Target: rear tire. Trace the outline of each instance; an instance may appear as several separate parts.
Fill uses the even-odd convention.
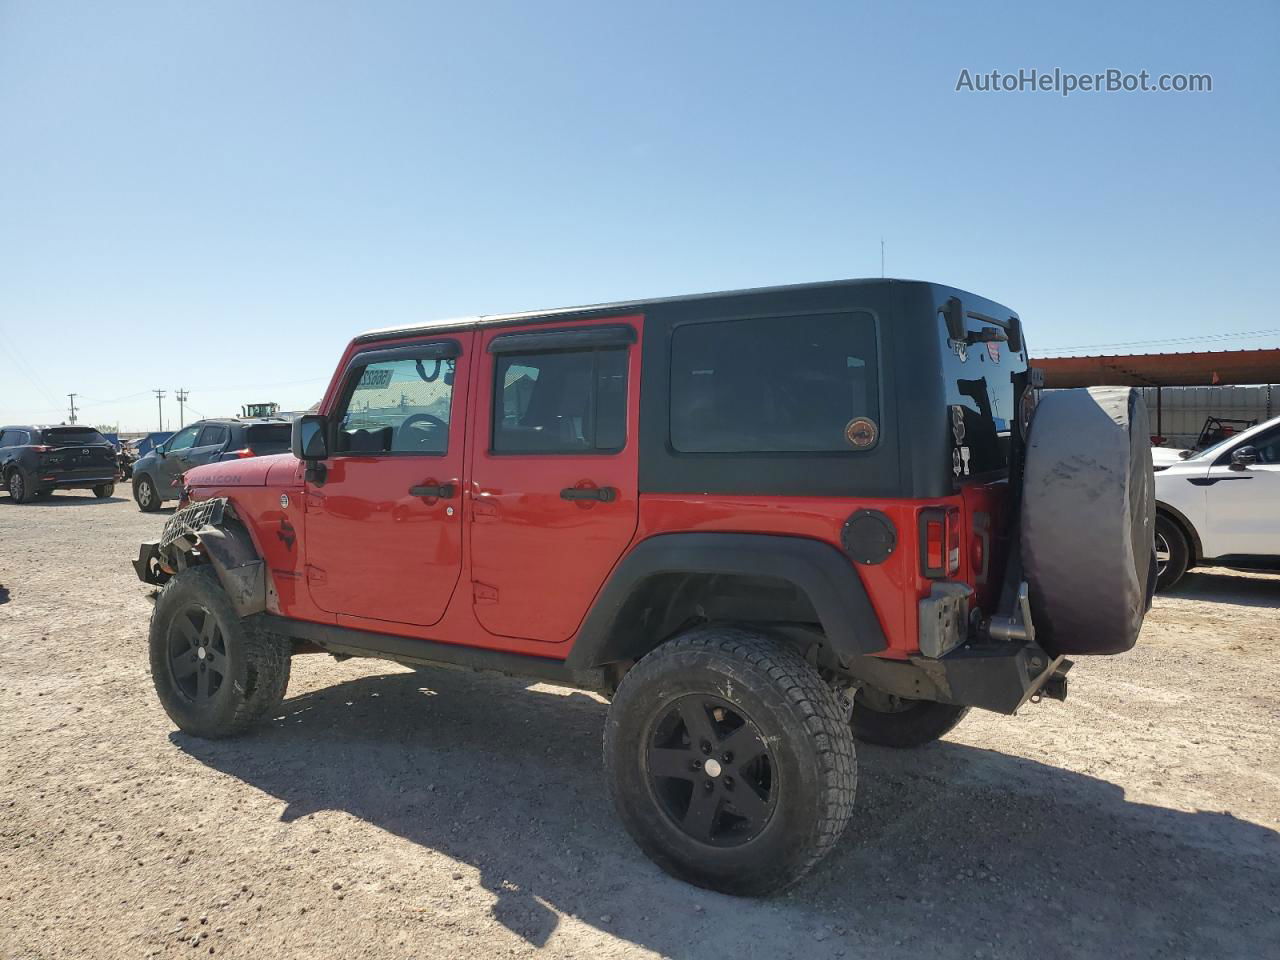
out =
[[[1157,515],[1155,537],[1157,569],[1157,591],[1163,591],[1171,588],[1179,582],[1190,566],[1190,547],[1186,536],[1177,524],[1164,515]]]
[[[161,501],[153,480],[147,474],[140,474],[133,480],[133,487],[134,499],[142,512],[157,512],[161,507]]]
[[[247,625],[239,617],[210,566],[188,568],[167,582],[156,599],[149,635],[151,673],[156,692],[167,714],[185,734],[213,740],[237,735],[276,709],[286,693],[290,671],[290,642],[286,639]]]
[[[114,494],[115,484],[103,484],[93,487],[94,496],[101,499],[109,498]]]
[[[851,724],[854,737],[863,742],[895,748],[915,748],[939,739],[960,723],[969,711],[968,707],[929,701],[893,697],[864,687],[854,697]]]
[[[664,870],[687,882],[729,894],[754,896],[773,893],[796,882],[837,843],[850,818],[857,781],[853,737],[836,696],[815,670],[794,651],[746,629],[707,626],[689,632],[649,653],[623,678],[609,710],[604,739],[604,758],[614,804],[626,829],[642,850]]]
[[[35,489],[29,485],[20,468],[13,468],[6,478],[6,487],[12,500],[17,503],[26,503],[34,500],[37,494]]]

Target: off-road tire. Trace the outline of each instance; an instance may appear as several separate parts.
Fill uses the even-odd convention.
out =
[[[604,760],[613,802],[626,829],[643,851],[668,873],[693,884],[736,895],[756,896],[774,893],[798,881],[838,842],[852,813],[856,783],[855,747],[846,715],[832,689],[797,652],[760,634],[737,627],[699,627],[669,641],[641,659],[624,677],[610,705],[604,736]],[[658,726],[679,703],[704,697],[726,703],[754,726],[766,747],[770,776],[769,813],[756,835],[730,847],[699,841],[679,827],[657,793],[658,778],[650,774],[648,756]],[[736,771],[726,763],[717,786],[733,787],[729,773]],[[713,812],[712,821],[724,822],[733,801]]]
[[[1157,591],[1163,591],[1171,588],[1177,584],[1189,569],[1191,550],[1186,536],[1178,524],[1166,516],[1158,515],[1156,521],[1156,539],[1157,555],[1161,552],[1162,543],[1167,549],[1168,556],[1163,569],[1158,572]]]
[[[97,498],[101,499],[105,499],[113,496],[115,488],[115,484],[103,484],[93,487],[92,491]]]
[[[5,478],[5,484],[11,499],[17,503],[28,503],[35,499],[37,495],[36,489],[30,485],[20,469],[15,467],[9,471]]]
[[[277,708],[286,693],[290,672],[290,644],[287,639],[249,625],[240,619],[211,567],[205,565],[187,569],[165,584],[157,597],[150,627],[150,663],[154,687],[165,711],[183,732],[206,739],[217,739],[238,735]],[[193,697],[183,691],[172,667],[172,645],[177,618],[196,608],[214,617],[223,642],[226,671],[216,691],[205,699]]]
[[[899,709],[891,711],[877,710],[860,689],[854,697],[850,724],[855,738],[860,741],[877,745],[896,748],[915,748],[939,739],[959,724],[969,711],[968,707],[923,700],[901,700]]]
[[[162,503],[153,479],[148,474],[139,474],[134,477],[133,484],[133,492],[135,501],[142,512],[155,512],[161,509]]]

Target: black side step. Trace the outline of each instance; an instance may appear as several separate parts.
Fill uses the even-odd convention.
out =
[[[609,690],[604,669],[571,669],[560,659],[478,648],[293,619],[265,613],[248,618],[262,629],[284,636],[312,642],[329,653],[394,660],[410,665],[445,665],[533,678],[566,686],[603,691]]]

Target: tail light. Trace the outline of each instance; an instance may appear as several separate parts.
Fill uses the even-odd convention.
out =
[[[959,573],[961,536],[960,523],[960,511],[955,508],[929,508],[920,512],[920,526],[921,566],[923,575],[929,578],[938,579],[954,576]]]

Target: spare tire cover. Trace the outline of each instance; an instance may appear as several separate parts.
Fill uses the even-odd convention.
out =
[[[1129,650],[1135,643],[1154,589],[1154,483],[1148,417],[1140,394],[1128,388],[1095,387],[1044,392],[1034,413],[1026,449],[1020,529],[1022,559],[1029,592],[1037,642],[1052,654],[1113,654]]]

